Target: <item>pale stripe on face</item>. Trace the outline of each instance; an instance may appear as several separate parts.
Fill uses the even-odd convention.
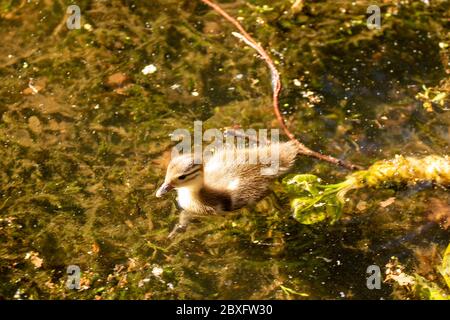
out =
[[[191,180],[201,174],[201,166],[197,166],[192,168],[191,168],[178,177],[178,180],[182,181],[186,181]]]

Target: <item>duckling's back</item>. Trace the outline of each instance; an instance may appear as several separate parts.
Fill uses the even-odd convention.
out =
[[[223,149],[219,150],[210,158],[206,162],[204,168],[204,183],[206,188],[213,191],[221,193],[224,199],[229,199],[227,205],[223,207],[224,211],[228,211],[235,210],[252,203],[256,202],[268,194],[270,183],[278,177],[288,171],[293,165],[298,154],[298,148],[294,141],[285,143],[273,144],[269,146],[240,149]],[[271,161],[276,161],[276,165],[271,167],[276,170],[270,170],[271,165]],[[261,155],[266,155],[264,160],[261,162]]]

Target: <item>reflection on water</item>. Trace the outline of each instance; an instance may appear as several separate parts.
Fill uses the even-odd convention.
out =
[[[304,226],[294,221],[284,203],[274,206],[274,198],[227,216],[208,217],[193,224],[186,233],[171,241],[165,238],[178,217],[173,197],[157,200],[154,195],[170,156],[170,133],[177,128],[192,128],[194,120],[205,120],[205,127],[221,128],[236,125],[258,129],[277,126],[270,108],[270,79],[265,65],[245,46],[229,34],[235,29],[198,1],[79,1],[82,17],[80,30],[66,30],[65,13],[70,1],[1,1],[0,6],[0,33],[3,39],[0,51],[0,186],[0,298],[160,299],[164,298],[253,299],[385,299],[396,297],[390,284],[383,283],[380,291],[366,289],[367,266],[375,264],[383,268],[395,255],[410,274],[417,273],[433,278],[433,270],[428,267],[439,263],[439,255],[449,243],[448,224],[435,222],[449,214],[450,199],[447,190],[427,185],[400,189],[361,190],[350,195],[344,219],[333,225]],[[281,101],[290,128],[310,147],[364,165],[397,155],[448,154],[450,116],[447,102],[426,104],[415,96],[432,87],[430,100],[441,91],[449,90],[448,9],[447,1],[396,1],[382,6],[382,29],[370,30],[365,26],[367,2],[332,1],[304,4],[300,11],[289,1],[249,1],[224,2],[223,7],[240,21],[268,50],[277,62],[284,86]],[[296,171],[314,173],[330,183],[342,179],[346,171],[308,159],[300,159]],[[78,265],[82,271],[80,291],[65,289],[67,266]]]

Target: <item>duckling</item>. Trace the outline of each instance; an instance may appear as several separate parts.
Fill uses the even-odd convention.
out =
[[[180,214],[179,221],[169,236],[170,237],[182,230],[187,226],[189,219],[193,216],[233,211],[255,203],[269,194],[271,182],[289,170],[293,165],[298,154],[298,147],[294,141],[278,143],[268,146],[245,148],[222,148],[199,164],[195,163],[193,154],[187,154],[174,157],[168,166],[164,182],[156,192],[156,196],[160,197],[174,189],[178,192],[177,202],[183,210]],[[257,159],[257,156],[273,154],[274,151],[278,153],[278,170],[269,170],[268,165],[257,161],[249,161],[249,159]]]

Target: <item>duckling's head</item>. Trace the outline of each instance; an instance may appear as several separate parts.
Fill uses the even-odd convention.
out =
[[[203,185],[203,164],[196,164],[192,155],[188,155],[184,155],[178,156],[172,159],[169,164],[166,174],[164,182],[161,186],[156,192],[156,196],[160,197],[173,189],[184,188],[200,189]]]

